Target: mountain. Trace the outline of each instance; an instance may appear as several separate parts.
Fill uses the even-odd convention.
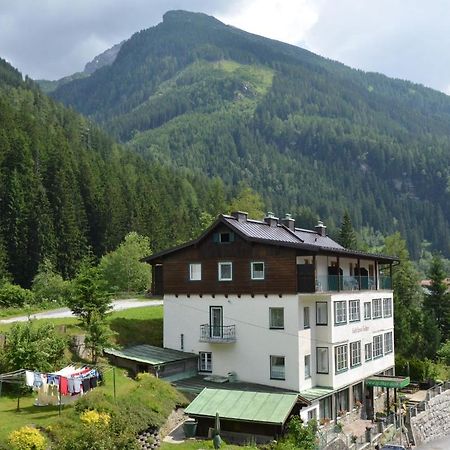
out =
[[[79,114],[50,99],[29,79],[22,80],[22,74],[0,58],[0,282],[8,271],[15,282],[28,286],[44,259],[50,260],[56,269],[66,277],[73,276],[82,258],[92,253],[97,257],[115,248],[129,231],[133,230],[150,237],[154,251],[189,239],[202,228],[201,213],[216,214],[224,208],[225,194],[222,183],[183,169],[177,169],[150,162],[118,144],[95,125]]]
[[[413,257],[418,257],[421,241],[426,240],[446,255],[450,255],[450,98],[444,94],[409,82],[352,69],[297,47],[244,32],[203,14],[178,11],[165,13],[162,24],[137,33],[123,43],[113,63],[97,70],[86,78],[74,80],[57,88],[52,96],[94,120],[135,152],[154,162],[172,167],[184,167],[209,176],[220,176],[226,185],[233,187],[243,181],[262,194],[269,208],[280,213],[290,212],[299,219],[320,216],[332,230],[339,226],[344,211],[348,210],[356,229],[366,225],[387,234],[398,230],[407,238]]]
[[[93,58],[90,62],[86,63],[84,70],[81,72],[77,72],[71,75],[63,77],[57,80],[48,80],[42,79],[36,80],[36,82],[44,93],[50,93],[57,89],[57,88],[74,80],[88,77],[97,70],[102,67],[109,65],[113,63],[123,43],[121,42]]]

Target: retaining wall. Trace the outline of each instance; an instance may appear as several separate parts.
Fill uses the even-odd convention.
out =
[[[446,390],[446,391],[429,400],[427,403],[426,410],[411,418],[411,426],[415,442],[416,445],[444,437],[450,435],[450,390]]]

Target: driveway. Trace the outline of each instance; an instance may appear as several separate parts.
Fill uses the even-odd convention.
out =
[[[50,310],[43,312],[22,316],[13,317],[0,320],[2,324],[18,322],[25,322],[29,319],[53,319],[58,318],[73,317],[72,311],[68,308],[59,308],[61,309]],[[128,309],[152,306],[159,306],[163,305],[163,300],[147,300],[128,299],[124,300],[112,300],[112,311],[120,311]]]

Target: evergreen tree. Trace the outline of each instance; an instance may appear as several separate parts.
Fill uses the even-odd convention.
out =
[[[399,265],[394,266],[393,273],[394,306],[395,346],[396,352],[400,355],[409,356],[423,350],[417,348],[417,343],[421,341],[421,310],[422,294],[419,285],[419,280],[418,275],[410,259],[405,240],[401,236],[399,232],[393,235],[386,237],[383,253],[397,256],[400,261]]]
[[[438,254],[434,254],[432,259],[428,276],[431,281],[429,288],[429,293],[425,295],[424,304],[424,312],[434,318],[444,341],[450,338],[450,293],[447,292],[447,287],[445,282],[446,276],[442,259]]]
[[[344,214],[339,234],[338,242],[345,248],[350,249],[356,249],[357,245],[356,234],[353,228],[351,220],[347,210]]]

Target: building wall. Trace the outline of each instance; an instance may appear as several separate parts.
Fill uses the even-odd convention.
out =
[[[215,375],[225,376],[232,371],[236,373],[239,380],[268,385],[288,389],[297,390],[304,387],[299,385],[299,355],[298,344],[299,316],[297,295],[270,296],[256,295],[253,298],[249,295],[243,295],[239,298],[235,295],[224,296],[218,294],[213,299],[211,295],[197,296],[183,296],[165,295],[164,304],[164,347],[181,350],[180,334],[184,335],[184,351],[197,353],[202,352],[212,352],[212,368]],[[209,306],[223,306],[223,325],[236,325],[236,343],[209,343],[199,342],[200,334],[200,325],[209,323]],[[270,380],[270,355],[285,357],[285,380]],[[284,307],[284,330],[269,330],[269,307]]]
[[[164,347],[196,353],[203,352],[212,352],[213,364],[213,374],[225,376],[230,372],[235,372],[240,380],[301,391],[316,386],[325,386],[339,389],[394,366],[394,352],[366,362],[364,352],[364,345],[369,342],[373,342],[373,336],[393,331],[393,317],[364,320],[364,301],[371,301],[375,298],[392,298],[392,291],[354,291],[333,294],[275,295],[266,296],[262,295],[214,295],[194,295],[186,296],[166,295],[164,309]],[[200,342],[200,325],[210,323],[210,306],[221,306],[223,310],[223,326],[236,325],[236,343],[210,343]],[[334,302],[360,299],[360,321],[337,326],[334,322]],[[286,377],[284,381],[270,379],[270,355],[285,357],[285,367]],[[269,307],[284,307],[284,330],[273,330],[269,328]],[[347,345],[348,361],[348,369],[336,374],[335,361],[335,349],[336,345]],[[317,347],[327,347],[329,359],[329,374],[316,374],[317,363],[316,358]],[[316,301],[326,302],[328,306],[328,326],[316,326]],[[361,340],[361,362],[359,366],[351,367],[349,343]],[[309,307],[310,319],[310,328],[304,328],[304,306]],[[305,377],[305,355],[310,355],[311,377]],[[183,334],[183,348],[181,348],[181,334]]]
[[[163,262],[164,294],[288,294],[297,292],[296,251],[295,249],[252,243],[246,241],[234,233],[234,241],[229,243],[220,243],[214,242],[212,233],[196,246],[188,247],[166,257]],[[233,281],[218,281],[218,262],[233,262]],[[251,280],[251,273],[250,266],[252,262],[265,262],[265,280]],[[202,263],[202,279],[198,281],[189,281],[189,263]],[[219,228],[213,232],[230,231],[227,227]]]

